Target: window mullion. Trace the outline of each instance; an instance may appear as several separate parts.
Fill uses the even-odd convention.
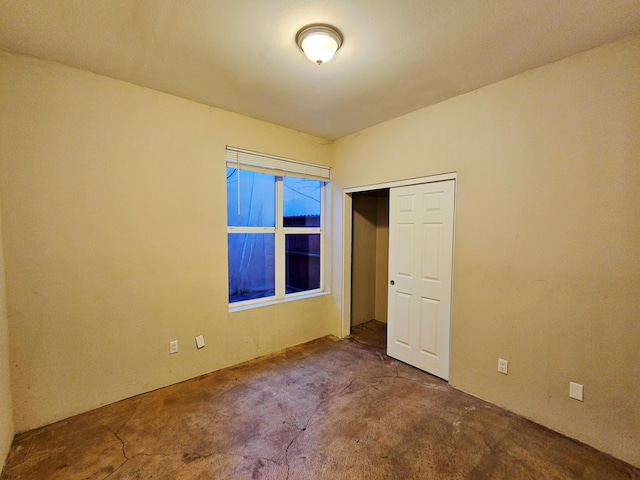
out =
[[[284,213],[283,200],[283,182],[282,177],[276,177],[276,220],[275,243],[275,290],[276,298],[284,298],[285,292],[285,282],[286,280],[285,265],[286,260],[285,255],[285,242],[284,221],[283,217]]]
[[[326,216],[326,203],[327,198],[326,191],[326,183],[321,184],[321,203],[320,230],[321,228],[320,237],[320,289],[323,290],[325,289],[325,239],[326,226],[325,222]]]
[[[323,230],[319,227],[286,227],[282,230],[284,230],[285,234],[321,234]]]
[[[230,233],[275,233],[275,227],[241,227],[231,226],[227,228],[227,232]]]

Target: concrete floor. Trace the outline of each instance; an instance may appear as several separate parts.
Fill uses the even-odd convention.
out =
[[[385,356],[385,326],[374,321],[356,328],[351,339],[323,338],[285,351],[120,402],[17,436],[0,479],[61,479],[357,479],[640,479],[640,470],[494,406],[448,387],[447,383]]]

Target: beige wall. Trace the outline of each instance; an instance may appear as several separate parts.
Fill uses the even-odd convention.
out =
[[[6,299],[4,259],[2,243],[2,229],[0,220],[0,472],[1,472],[14,436],[14,429],[12,417],[12,405],[10,375],[9,338],[8,324],[6,312]]]
[[[640,374],[640,169],[640,35],[595,49],[368,129],[335,142],[333,179],[336,229],[342,226],[342,188],[359,186],[457,171],[452,336],[451,384],[640,466],[640,404],[637,387]],[[569,381],[584,383],[584,403],[568,398]],[[497,373],[497,356],[509,359],[509,376]],[[341,292],[340,275],[335,275],[334,292]],[[340,272],[341,256],[336,256],[334,266]],[[336,234],[336,252],[340,252],[340,234]],[[340,332],[337,320],[332,331]]]
[[[14,421],[17,432],[29,429],[105,404],[328,334],[332,311],[329,295],[231,314],[227,313],[225,150],[226,144],[328,166],[332,148],[321,139],[133,85],[62,66],[0,52],[0,166],[8,306],[10,321]],[[196,351],[194,336],[204,334],[207,348]],[[169,356],[168,341],[179,340],[180,353]],[[4,362],[0,381],[6,381]]]

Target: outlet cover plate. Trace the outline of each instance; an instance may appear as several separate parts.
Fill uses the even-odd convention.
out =
[[[583,390],[584,388],[582,384],[574,383],[575,382],[570,382],[570,387],[569,396],[574,399],[581,401],[583,401]]]
[[[178,341],[176,340],[172,341],[170,341],[170,354],[173,354],[178,353]]]
[[[198,349],[204,348],[205,344],[203,335],[200,335],[196,337],[196,345]]]
[[[504,359],[500,358],[498,360],[498,372],[505,374],[505,375],[508,374],[508,361]]]

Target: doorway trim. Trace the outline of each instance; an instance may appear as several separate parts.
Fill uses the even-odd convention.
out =
[[[342,284],[341,293],[342,297],[341,320],[341,335],[343,338],[349,336],[351,329],[351,297],[352,293],[351,286],[352,248],[353,194],[359,192],[372,191],[396,187],[443,181],[448,180],[457,180],[457,172],[451,172],[442,174],[383,183],[351,187],[343,189],[342,202],[343,207],[342,216],[343,220],[342,231]]]

